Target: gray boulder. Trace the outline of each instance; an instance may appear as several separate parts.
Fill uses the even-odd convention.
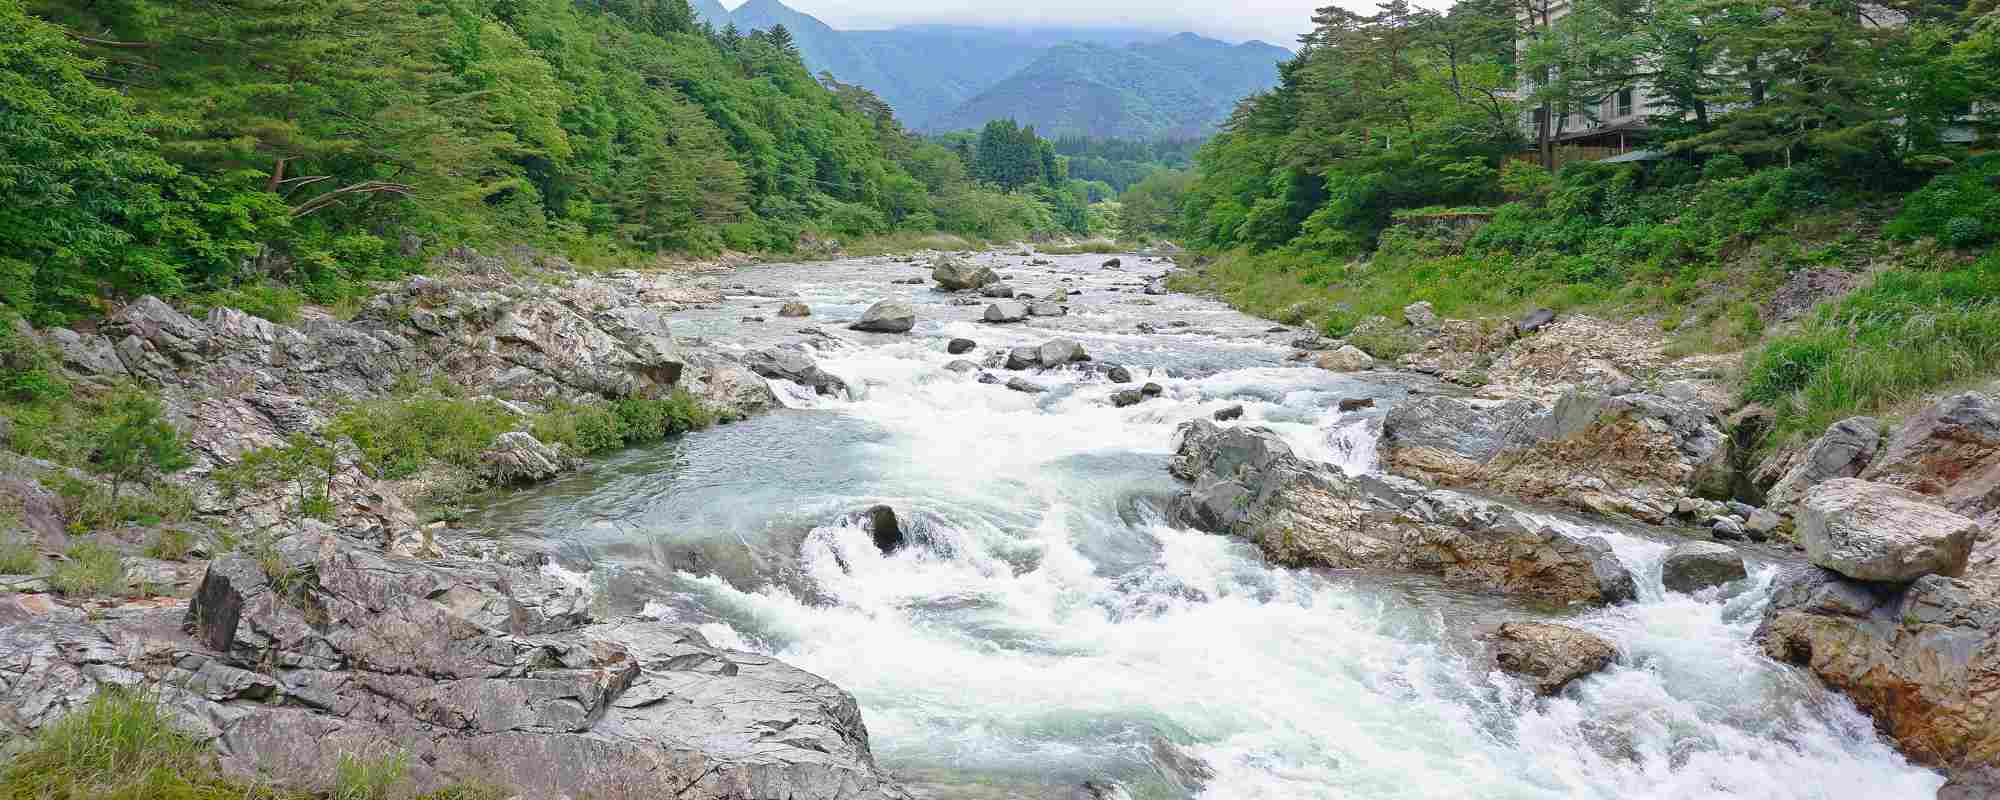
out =
[[[1698,541],[1677,545],[1668,552],[1662,562],[1662,582],[1665,588],[1671,591],[1690,593],[1744,578],[1748,575],[1743,561],[1733,548],[1718,544]]]
[[[995,283],[987,285],[981,289],[982,296],[990,298],[1011,298],[1015,296],[1015,291],[1013,287],[1004,283]]]
[[[1038,357],[1041,365],[1046,368],[1060,367],[1076,362],[1090,360],[1090,356],[1079,343],[1068,339],[1055,339],[1040,345]]]
[[[1315,365],[1321,369],[1336,372],[1356,372],[1372,369],[1376,359],[1352,345],[1343,345],[1339,348],[1323,354],[1316,359]]]
[[[1240,404],[1235,404],[1216,411],[1211,417],[1218,422],[1225,421],[1233,421],[1242,418],[1245,413],[1245,407]]]
[[[752,352],[745,356],[744,365],[762,377],[793,382],[812,388],[817,394],[839,397],[848,395],[848,387],[842,379],[820,369],[804,351],[794,346],[776,346]]]
[[[1503,671],[1525,679],[1541,695],[1554,695],[1575,680],[1600,671],[1614,662],[1618,654],[1616,647],[1602,637],[1571,627],[1553,624],[1525,622],[1511,622],[1500,625],[1491,638],[1496,666]]]
[[[941,256],[934,261],[932,277],[941,288],[952,291],[975,290],[1000,281],[999,275],[990,267],[975,265],[953,256]]]
[[[1104,372],[1106,379],[1115,384],[1124,384],[1132,382],[1134,379],[1129,369],[1121,365],[1108,365]]]
[[[957,338],[951,340],[947,345],[947,352],[952,355],[960,355],[973,351],[977,346],[976,342],[968,339]]]
[[[1019,302],[1004,302],[994,303],[988,306],[983,315],[982,320],[988,323],[1009,323],[1025,321],[1029,314],[1028,306]]]
[[[1406,321],[1415,328],[1427,330],[1436,328],[1439,324],[1439,318],[1430,302],[1422,301],[1404,307],[1404,314]]]
[[[1815,486],[1829,479],[1859,476],[1873,460],[1880,447],[1881,421],[1872,417],[1854,417],[1835,423],[1821,436],[1813,442],[1793,466],[1767,493],[1766,501],[1769,508],[1792,509]]]
[[[1116,391],[1111,395],[1110,399],[1114,407],[1123,408],[1139,404],[1149,398],[1141,391],[1136,389]]]
[[[1953,577],[1962,573],[1981,530],[1974,521],[1945,509],[1924,496],[1897,487],[1850,478],[1840,478],[1822,483],[1807,493],[1799,519],[1799,536],[1811,563],[1858,580],[1906,584],[1930,573]]]
[[[1556,319],[1556,314],[1553,310],[1542,308],[1529,313],[1516,322],[1516,330],[1518,334],[1524,335],[1536,332],[1550,324]]]
[[[865,311],[860,321],[849,327],[858,331],[886,333],[906,333],[913,329],[915,324],[915,309],[908,303],[897,300],[885,300],[875,304]]]
[[[1016,371],[1035,368],[1041,364],[1041,348],[1024,346],[1010,349],[1005,357],[1004,368]]]

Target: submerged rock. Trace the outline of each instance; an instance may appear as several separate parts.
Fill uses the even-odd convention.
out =
[[[1800,516],[1799,535],[1810,562],[1858,580],[1903,583],[1931,574],[1956,576],[1962,573],[1981,531],[1975,522],[1938,506],[1927,497],[1896,487],[1843,477],[1820,484],[1807,493]]]
[[[861,513],[863,527],[871,536],[874,544],[879,551],[886,555],[903,547],[907,542],[906,536],[900,525],[895,511],[888,505],[876,505]]]
[[[913,329],[915,324],[915,309],[908,303],[897,300],[885,300],[875,304],[865,311],[860,321],[850,326],[853,330],[870,332],[891,333],[906,333]]]
[[[1662,582],[1665,588],[1671,591],[1690,593],[1744,578],[1748,575],[1742,558],[1730,547],[1708,542],[1688,542],[1673,547],[1662,560]]]
[[[1500,669],[1528,681],[1542,695],[1555,695],[1573,681],[1604,669],[1616,660],[1619,651],[1609,641],[1588,632],[1562,625],[1525,622],[1511,622],[1500,625],[1492,637],[1495,662]]]

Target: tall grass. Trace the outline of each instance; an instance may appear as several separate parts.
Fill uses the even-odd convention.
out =
[[[1871,285],[1819,310],[1799,333],[1773,339],[1751,358],[1743,393],[1745,399],[1770,404],[1778,411],[1781,432],[1817,431],[1847,416],[1883,411],[1953,384],[2000,374],[2000,254],[1991,254],[1968,267],[1941,270],[1895,269],[1880,273]]]

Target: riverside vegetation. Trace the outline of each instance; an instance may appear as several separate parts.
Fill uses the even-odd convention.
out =
[[[1679,353],[1748,351],[1739,385],[1743,399],[1775,406],[1781,435],[1815,434],[1840,417],[1892,410],[1927,393],[1996,374],[2000,354],[2000,156],[1975,154],[1991,142],[1991,115],[1965,113],[2000,101],[2000,19],[1991,3],[1910,9],[1907,25],[1874,25],[1867,6],[1845,3],[1798,4],[1773,15],[1754,4],[1656,2],[1641,12],[1593,0],[1552,24],[1522,24],[1509,3],[1460,2],[1445,14],[1389,2],[1373,15],[1326,9],[1301,55],[1283,66],[1280,87],[1243,102],[1226,130],[1201,149],[1193,180],[1169,204],[1180,208],[1178,236],[1215,260],[1181,285],[1211,290],[1255,313],[1349,337],[1363,321],[1424,300],[1446,317],[1518,313],[1541,307],[1655,321]],[[1623,164],[1568,163],[1553,173],[1507,154],[1534,149],[1517,122],[1528,112],[1592,114],[1596,99],[1637,79],[1656,91],[1655,160]],[[1353,342],[1385,359],[1404,355],[1405,339],[1363,330]],[[1554,75],[1517,101],[1505,94],[1524,75]],[[1822,38],[1840,45],[1813,51],[1784,45]]]

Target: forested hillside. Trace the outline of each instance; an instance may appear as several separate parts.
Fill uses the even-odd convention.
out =
[[[0,0],[0,226],[0,300],[35,319],[50,320],[92,311],[104,297],[283,290],[331,302],[365,279],[394,275],[455,244],[526,242],[553,245],[579,259],[619,259],[666,251],[790,250],[803,238],[940,230],[1001,239],[1052,229],[1047,205],[979,187],[957,154],[907,135],[886,106],[864,89],[816,82],[782,36],[711,33],[683,0],[376,3],[363,0],[247,0],[228,4],[31,2]]]
[[[1180,207],[1184,241],[1222,257],[1205,280],[1247,308],[1318,323],[1337,336],[1419,299],[1458,316],[1550,306],[1656,319],[1685,352],[1751,350],[1745,396],[1779,406],[1787,425],[1807,427],[1995,370],[2000,322],[2000,156],[1989,154],[2000,95],[2000,17],[1989,0],[1964,7],[1913,5],[1888,18],[1884,7],[1850,2],[1665,2],[1636,7],[1613,0],[1578,0],[1568,18],[1522,23],[1506,2],[1467,0],[1440,14],[1397,1],[1370,15],[1323,8],[1303,53],[1282,67],[1279,87],[1240,104],[1225,131],[1204,147]],[[1536,110],[1588,113],[1606,94],[1641,80],[1660,97],[1649,153],[1633,164],[1569,163],[1551,175],[1521,121]],[[1857,285],[1863,289],[1781,328],[1817,300]],[[1398,356],[1396,341],[1377,339],[1378,356]],[[1545,77],[1514,96],[1521,75]]]

